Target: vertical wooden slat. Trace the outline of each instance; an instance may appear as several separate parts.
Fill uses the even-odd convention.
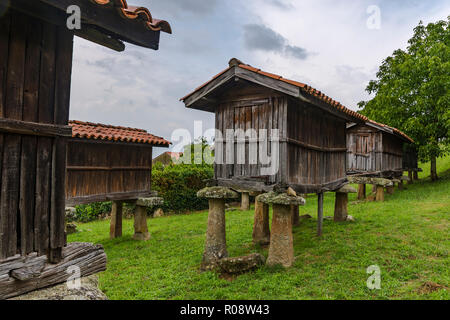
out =
[[[0,117],[4,117],[6,100],[6,86],[7,78],[8,60],[10,25],[10,20],[11,18],[9,12],[0,18]],[[6,258],[8,254],[7,250],[8,244],[7,231],[6,231],[8,219],[7,212],[0,209],[0,258]],[[4,135],[0,133],[0,187],[1,189],[2,178],[3,156],[4,148]],[[0,205],[2,202],[4,196],[0,193]]]
[[[20,189],[20,201],[19,206],[21,225],[21,253],[25,255],[34,251],[34,221],[35,199],[37,137],[23,136],[22,141],[21,170]],[[23,119],[24,121],[37,122],[38,101],[39,97],[40,54],[40,50],[42,31],[42,25],[37,19],[31,19],[27,26],[27,44],[25,68]]]
[[[1,240],[5,246],[7,242],[6,255],[9,256],[15,255],[20,247],[20,222],[18,213],[19,211],[19,194],[21,143],[21,137],[18,135],[4,135],[4,150],[2,172],[2,184],[1,189],[2,197],[0,207],[0,216],[2,216],[2,228],[3,238],[7,234],[7,241]],[[9,39],[9,45],[8,66],[6,82],[6,98],[4,112],[4,117],[13,119],[22,120],[23,108],[24,70],[25,63],[26,23],[24,16],[15,12],[11,12],[11,33]]]

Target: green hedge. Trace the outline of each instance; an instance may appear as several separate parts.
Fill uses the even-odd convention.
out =
[[[214,175],[214,170],[212,165],[205,164],[201,165],[182,164],[165,166],[165,167],[160,164],[155,164],[152,171],[152,190],[157,191],[159,195],[164,199],[164,203],[163,210],[169,212],[180,213],[192,210],[202,210],[208,208],[208,201],[204,199],[200,199],[195,196],[197,192],[206,186],[204,181],[208,179],[212,179]]]

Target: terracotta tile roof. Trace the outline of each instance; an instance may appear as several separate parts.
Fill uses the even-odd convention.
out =
[[[153,18],[150,12],[147,8],[128,5],[126,0],[89,0],[101,5],[111,5],[116,7],[120,9],[124,17],[131,19],[141,18],[146,24],[148,28],[154,31],[162,31],[171,34],[172,30],[170,24],[166,21]]]
[[[407,135],[401,131],[393,127],[391,127],[387,125],[379,123],[375,121],[369,119],[368,123],[372,123],[379,126],[387,128],[391,130],[398,135],[399,135],[406,139],[412,143],[414,143],[414,140]]]
[[[279,75],[274,74],[266,72],[243,63],[235,58],[230,61],[230,67],[213,77],[213,78],[196,89],[193,92],[182,98],[179,100],[183,101],[200,89],[206,86],[220,76],[228,71],[232,68],[236,66],[240,68],[266,76],[271,78],[277,80],[299,87],[302,91],[315,97],[321,100],[330,105],[339,111],[358,119],[364,121],[368,121],[369,119],[363,115],[360,114],[347,108],[340,103],[334,100],[318,90],[306,84],[292,80],[286,79]],[[232,66],[231,64],[233,60],[238,63]]]
[[[69,124],[72,128],[72,137],[77,138],[99,140],[103,140],[134,143],[147,144],[164,147],[168,147],[171,143],[163,138],[153,135],[142,129],[138,129],[126,127],[116,126],[94,123],[78,121],[69,121]]]

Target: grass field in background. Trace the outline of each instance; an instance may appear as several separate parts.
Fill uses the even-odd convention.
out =
[[[152,238],[147,242],[132,241],[133,220],[124,220],[122,239],[109,240],[109,220],[78,225],[79,233],[68,236],[70,242],[78,241],[99,243],[104,246],[108,257],[108,270],[100,275],[100,287],[110,299],[346,299],[449,299],[450,276],[449,241],[450,209],[450,157],[437,160],[440,181],[432,184],[429,179],[429,164],[420,165],[425,171],[419,175],[421,181],[407,186],[407,190],[386,196],[386,201],[382,203],[370,202],[354,203],[356,195],[350,195],[349,214],[355,217],[356,222],[336,223],[325,219],[323,238],[316,237],[317,198],[311,195],[307,199],[307,205],[301,208],[301,214],[309,214],[314,217],[294,229],[295,265],[289,269],[263,267],[253,272],[239,276],[232,281],[221,279],[216,273],[199,271],[204,246],[207,217],[207,211],[147,220]],[[267,256],[267,249],[252,245],[253,210],[227,212],[226,224],[228,251],[230,256],[239,256],[257,252]],[[381,270],[381,290],[369,290],[365,284],[369,276],[365,270],[372,265],[378,265]],[[333,216],[334,206],[334,193],[325,194],[324,216]]]

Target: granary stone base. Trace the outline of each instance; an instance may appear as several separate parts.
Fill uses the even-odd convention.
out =
[[[337,222],[342,222],[347,221],[348,213],[348,194],[351,193],[355,193],[358,191],[348,184],[340,189],[336,192],[335,204],[334,221]]]
[[[254,218],[253,239],[253,243],[261,245],[266,245],[270,243],[270,236],[269,213],[269,206],[259,201],[255,200],[255,214]]]
[[[267,265],[271,266],[276,265],[281,265],[285,267],[292,267],[294,260],[293,238],[292,233],[292,215],[290,206],[273,204],[273,209],[272,228],[269,252],[267,261]]]
[[[241,195],[241,209],[242,211],[246,211],[250,210],[250,198],[249,193],[245,192],[244,191]]]
[[[39,290],[34,291],[8,300],[109,300],[106,296],[98,287],[98,275],[93,275],[88,277],[80,278],[81,284],[80,288],[73,289],[69,289],[66,283]]]
[[[228,255],[226,243],[225,216],[225,199],[237,199],[238,194],[230,189],[222,187],[208,187],[201,190],[197,193],[197,197],[209,199],[209,211],[205,247],[201,268],[203,270],[213,270],[217,260],[227,257]]]
[[[135,240],[142,241],[146,241],[150,239],[150,233],[148,232],[147,219],[147,214],[146,207],[140,206],[136,206],[135,213],[134,222],[134,226],[135,232],[133,236],[134,241]]]
[[[228,257],[227,247],[226,243],[225,218],[225,203],[224,199],[209,199],[209,209],[208,224],[206,238],[205,250],[203,256],[202,269],[208,269],[208,265],[213,265],[218,260],[223,258]]]

